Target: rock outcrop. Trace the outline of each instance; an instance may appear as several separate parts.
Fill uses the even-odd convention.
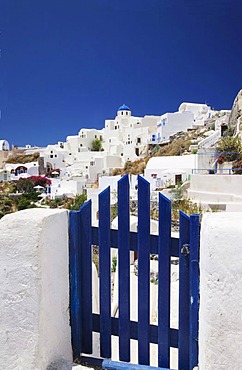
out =
[[[234,135],[239,131],[241,137],[242,135],[242,89],[241,89],[235,99],[232,109],[229,119],[229,127],[233,133]]]

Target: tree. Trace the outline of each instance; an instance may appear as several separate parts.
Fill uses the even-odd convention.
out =
[[[27,179],[21,178],[17,181],[17,183],[16,187],[19,192],[28,193],[33,192],[34,190],[34,183],[31,178],[25,178]]]
[[[102,151],[102,141],[98,139],[94,139],[91,144],[91,151]]]

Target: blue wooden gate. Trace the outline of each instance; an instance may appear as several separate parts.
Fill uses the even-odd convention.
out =
[[[159,235],[150,235],[150,187],[148,182],[139,176],[138,181],[138,232],[130,232],[130,213],[129,180],[127,174],[118,182],[118,230],[110,230],[110,189],[108,188],[99,194],[99,227],[91,227],[91,201],[86,202],[79,211],[70,211],[70,274],[71,290],[70,294],[72,341],[74,359],[92,363],[101,363],[102,359],[108,359],[112,357],[111,335],[119,336],[119,360],[129,363],[130,359],[130,339],[138,340],[138,360],[140,365],[149,365],[150,357],[150,343],[158,343],[158,366],[162,368],[170,368],[170,347],[178,348],[178,358],[179,370],[191,370],[198,364],[198,324],[199,280],[199,215],[188,216],[180,211],[180,225],[179,238],[171,238],[171,202],[159,192]],[[179,330],[170,328],[170,284],[171,256],[179,258]],[[130,251],[138,251],[138,270],[143,273],[138,273],[138,322],[130,321]],[[158,325],[150,325],[150,254],[158,254]],[[111,293],[110,248],[118,248],[119,298],[119,318],[111,318]],[[92,314],[92,245],[99,245],[99,280],[100,314]],[[92,344],[93,332],[100,332],[100,360],[87,356],[93,353]]]

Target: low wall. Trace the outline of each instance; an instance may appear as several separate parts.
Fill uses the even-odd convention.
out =
[[[241,223],[242,213],[215,213],[213,214],[205,214],[203,218],[201,230],[200,263],[200,302],[199,325],[199,370],[213,370],[242,369],[242,356],[241,352],[242,344],[242,266],[242,232]]]
[[[188,189],[188,195],[190,199],[196,202],[201,203],[217,203],[238,202],[242,202],[242,195],[241,191],[242,187],[242,175],[223,175],[219,174],[213,175],[206,175],[200,174],[196,175],[191,175],[190,182],[190,189]]]
[[[52,369],[51,363],[66,362],[71,370],[71,362],[72,358],[69,319],[69,274],[68,267],[69,263],[68,240],[68,214],[66,210],[53,210],[33,209],[18,212],[4,217],[0,222],[0,259],[1,263],[0,276],[0,365],[0,369],[41,370]]]

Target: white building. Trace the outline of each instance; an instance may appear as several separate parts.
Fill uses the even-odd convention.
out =
[[[79,181],[73,180],[65,180],[51,179],[52,182],[50,191],[51,198],[53,199],[57,197],[61,197],[65,196],[70,197],[74,197],[78,194],[82,194],[85,187],[85,180],[83,179],[77,180]]]
[[[7,140],[0,140],[0,151],[8,151],[10,150],[10,146]]]
[[[192,154],[191,155],[177,156],[170,156],[152,157],[148,162],[144,174],[144,178],[151,183],[152,190],[162,187],[167,187],[171,185],[177,185],[181,182],[188,180],[191,174],[193,169],[196,168],[197,156],[198,155]]]
[[[0,168],[4,167],[5,162],[8,157],[9,156],[10,146],[7,140],[0,140]]]
[[[5,169],[10,176],[10,180],[17,180],[22,177],[38,176],[39,174],[39,169],[38,171],[39,166],[38,162],[28,162],[30,163],[20,164],[22,163],[15,164],[9,163],[5,164]]]
[[[204,125],[204,121],[210,118],[216,114],[217,112],[211,109],[207,104],[193,103],[183,102],[179,107],[179,112],[182,113],[188,112],[193,113],[194,117],[194,122],[193,126],[195,127]]]
[[[160,116],[157,125],[157,129],[156,133],[152,134],[150,139],[150,143],[157,144],[164,142],[169,142],[170,137],[177,133],[181,131],[185,132],[189,129],[204,125],[205,121],[215,115],[217,111],[213,111],[210,107],[205,104],[187,103],[183,102],[179,107],[177,112],[167,113]]]
[[[84,128],[79,131],[78,135],[70,136],[67,137],[66,141],[63,145],[65,150],[68,154],[66,158],[66,163],[70,165],[76,162],[82,161],[85,156],[86,153],[91,151],[92,149],[92,142],[97,139],[101,141],[103,140],[103,130],[91,129],[86,129]]]
[[[188,111],[183,111],[185,112],[181,112],[167,113],[162,115],[158,124],[157,125],[157,134],[152,136],[152,142],[156,143],[160,143],[164,141],[169,141],[170,137],[178,132],[183,131],[187,131],[188,128],[192,128],[194,123],[194,115],[193,113]]]
[[[46,172],[52,171],[54,169],[60,169],[65,167],[66,158],[68,154],[66,150],[62,147],[61,143],[56,144],[58,145],[48,145],[44,151],[40,153],[40,157],[44,157],[44,167],[46,168]]]
[[[136,117],[131,115],[131,111],[129,107],[124,104],[118,109],[115,119],[111,120],[105,120],[104,137],[103,146],[108,153],[119,155],[122,159],[122,164],[129,160],[134,161],[132,160],[138,159],[140,155],[145,154],[145,150],[148,143],[149,138],[151,134],[156,132],[156,128],[159,117],[153,116]]]
[[[93,183],[97,181],[100,176],[105,175],[111,175],[114,168],[121,167],[121,159],[119,156],[109,155],[103,152],[86,152],[83,159],[66,168],[66,172],[64,178],[70,178],[83,177],[87,183]]]

